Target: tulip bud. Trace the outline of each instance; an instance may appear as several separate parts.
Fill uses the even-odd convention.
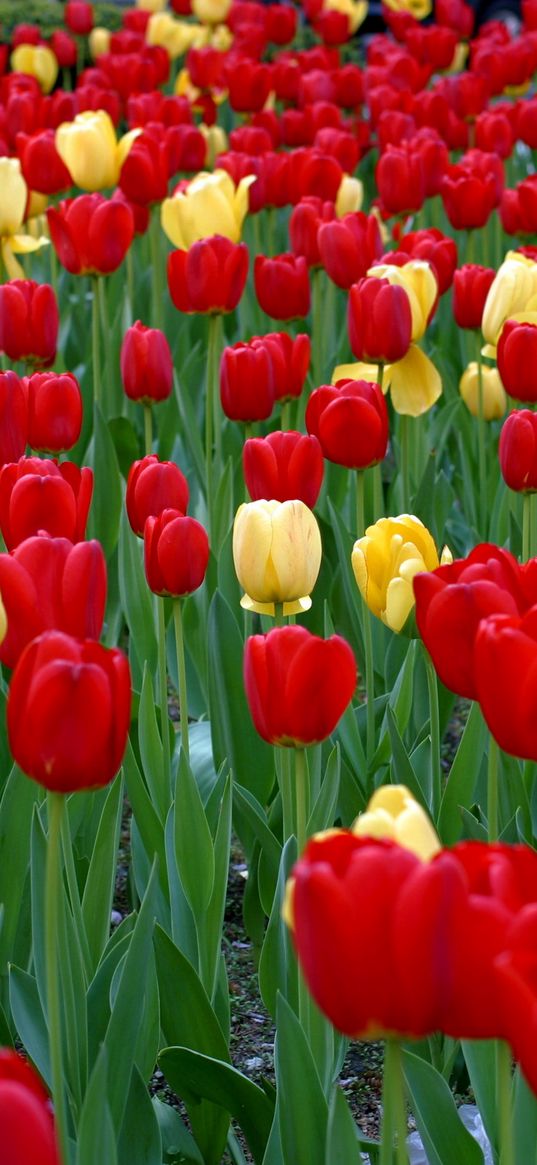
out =
[[[274,319],[285,320],[306,316],[310,309],[310,291],[307,262],[304,257],[287,253],[271,258],[261,255],[256,256],[254,263],[254,280],[256,296],[263,311]]]
[[[460,394],[470,413],[475,417],[479,416],[480,377],[481,375],[481,384],[483,417],[487,422],[500,418],[505,413],[507,405],[505,392],[497,368],[482,365],[480,371],[477,362],[470,362],[464,372],[460,380],[459,387]]]
[[[233,558],[239,582],[246,592],[241,601],[243,608],[275,616],[275,604],[283,604],[283,614],[290,614],[309,609],[311,600],[309,592],[313,589],[320,569],[322,550],[319,527],[313,514],[303,502],[294,500],[281,503],[274,500],[261,500],[241,505],[236,514],[233,531]]]
[[[188,483],[178,466],[172,462],[159,460],[156,454],[151,454],[135,462],[130,469],[127,481],[126,498],[126,506],[129,522],[135,534],[142,538],[146,521],[149,516],[156,517],[166,509],[186,513],[189,497]]]
[[[441,844],[428,815],[404,785],[390,785],[380,787],[372,796],[365,810],[356,819],[352,827],[353,835],[361,837],[389,838],[410,851],[426,862],[441,850]]]
[[[74,199],[59,203],[56,207],[48,207],[47,216],[52,242],[63,266],[72,274],[108,274],[116,270],[122,262],[134,236],[134,219],[128,203],[117,199],[106,199],[98,193],[82,195]]]
[[[354,469],[364,469],[381,461],[386,454],[388,438],[388,414],[385,399],[378,384],[363,380],[343,380],[332,386],[323,386],[313,391],[308,401],[305,418],[308,431],[318,437],[325,457],[332,462]]]
[[[459,327],[469,329],[477,329],[481,328],[483,313],[488,294],[496,273],[494,269],[472,264],[467,264],[455,271],[453,282],[453,312],[456,323]]]
[[[143,403],[159,402],[168,398],[171,394],[173,382],[173,365],[171,351],[166,337],[162,331],[147,327],[139,321],[126,330],[121,346],[120,357],[121,374],[124,392],[129,399]]]
[[[506,392],[516,400],[523,402],[537,401],[537,380],[535,374],[537,355],[537,315],[534,315],[534,322],[520,322],[509,318],[503,326],[498,342],[497,353],[498,372]]]
[[[499,444],[499,457],[501,472],[508,487],[518,492],[537,492],[537,414],[526,408],[510,412],[501,430]]]
[[[71,449],[79,438],[81,432],[83,407],[80,386],[75,376],[71,373],[37,372],[25,380],[28,406],[28,443],[33,449],[46,452],[57,453]]]
[[[86,525],[93,489],[93,471],[88,467],[80,468],[71,462],[65,461],[59,464],[52,460],[43,460],[36,457],[21,457],[18,462],[4,465],[0,470],[0,528],[9,551],[25,539],[43,530],[53,536],[69,538],[73,543],[82,540],[85,536]]]
[[[188,250],[176,250],[169,255],[167,271],[170,294],[176,308],[182,312],[227,313],[236,308],[242,295],[247,278],[249,257],[245,243],[236,244],[223,236],[215,235],[195,242]]]
[[[281,502],[298,499],[310,508],[314,507],[321,488],[324,466],[322,449],[316,436],[306,436],[300,433],[275,431],[264,438],[254,438],[247,440],[243,448],[243,468],[245,481],[252,501],[271,499]]]
[[[29,362],[38,365],[48,365],[55,359],[59,322],[59,315],[56,297],[52,287],[48,284],[39,284],[30,280],[13,280],[0,286],[0,349],[12,360]]]
[[[152,591],[159,595],[170,595],[177,599],[195,591],[203,583],[209,559],[209,544],[206,530],[197,520],[170,509],[165,509],[156,517],[148,516],[144,528],[144,559],[147,582]]]
[[[405,289],[401,286],[393,285],[386,279],[368,277],[360,280],[350,288],[348,310],[348,323],[350,346],[357,360],[367,363],[392,363],[401,359],[406,353],[410,345],[412,330],[412,314],[409,298]]]

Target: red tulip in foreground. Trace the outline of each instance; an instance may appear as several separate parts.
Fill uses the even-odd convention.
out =
[[[39,1079],[27,1061],[11,1048],[0,1048],[0,1144],[1,1160],[8,1165],[61,1165],[52,1112],[48,1096]]]
[[[7,703],[7,722],[9,745],[15,761],[27,775],[51,791],[66,793],[103,786],[111,781],[121,765],[126,744],[130,719],[131,689],[130,669],[126,657],[117,649],[107,649],[92,640],[80,640],[59,631],[48,631],[32,641],[22,654],[12,676]]]
[[[310,309],[310,288],[307,262],[304,257],[286,253],[271,258],[261,255],[256,256],[254,267],[255,292],[260,306],[265,313],[274,319],[285,320],[306,316]]]
[[[377,463],[385,457],[388,439],[388,414],[385,399],[378,384],[366,381],[343,380],[333,386],[323,385],[312,393],[308,401],[305,418],[308,431],[319,439],[324,456],[334,463],[356,469],[364,469]]]
[[[151,454],[133,463],[128,474],[126,497],[126,506],[128,518],[132,529],[139,537],[143,537],[145,522],[149,516],[157,517],[164,509],[172,509],[186,514],[189,498],[188,482],[175,462],[160,461],[156,454]]]
[[[315,506],[322,484],[324,465],[322,450],[317,438],[292,431],[283,432],[278,430],[263,438],[250,438],[243,447],[243,468],[246,485],[252,501],[264,499],[281,501],[300,499],[311,509]]]
[[[529,409],[520,409],[510,413],[501,429],[499,445],[499,457],[501,472],[508,487],[518,492],[537,492],[537,415]]]
[[[537,606],[534,606],[521,617],[505,614],[493,615],[480,623],[475,640],[474,664],[478,699],[486,722],[495,740],[505,752],[524,759],[537,761],[537,719],[535,695],[537,676]]]
[[[8,550],[12,549],[25,539],[43,530],[53,536],[65,537],[76,543],[84,538],[93,489],[93,471],[88,467],[80,468],[68,460],[61,463],[36,457],[22,457],[18,462],[4,465],[0,470],[0,528]]]
[[[203,583],[209,559],[209,544],[206,530],[197,520],[170,509],[165,509],[156,517],[148,517],[144,529],[144,554],[146,577],[150,590],[159,595],[169,595],[177,598],[192,593]]]
[[[32,449],[46,452],[57,453],[71,449],[79,438],[81,430],[83,409],[81,391],[78,381],[72,373],[36,372],[25,381],[28,409],[28,423],[27,440]]]
[[[250,637],[246,642],[244,660],[244,681],[249,708],[256,728],[261,737],[271,744],[301,747],[323,740],[332,733],[352,698],[357,684],[357,669],[353,652],[346,640],[336,634],[325,641],[298,625],[272,629],[268,634]]]
[[[59,203],[57,207],[50,207],[47,212],[48,221],[52,242],[62,265],[72,274],[109,274],[120,266],[131,244],[134,234],[134,219],[128,204],[117,199],[107,199],[98,193],[90,193]]]
[[[348,307],[348,323],[350,346],[357,360],[373,363],[392,363],[402,359],[409,349],[412,332],[412,316],[409,298],[403,287],[391,284],[384,278],[367,277],[360,280],[350,288]]]
[[[31,280],[13,280],[0,286],[0,351],[4,352],[11,360],[22,361],[43,366],[50,365],[55,358],[59,323],[59,314],[57,300],[52,287],[48,283],[38,284]]]
[[[120,357],[121,377],[126,396],[130,399],[144,403],[157,402],[167,399],[171,394],[173,382],[173,365],[171,351],[166,337],[161,330],[147,327],[137,320],[125,333],[122,343]]]
[[[243,243],[234,243],[228,238],[218,235],[196,241],[188,250],[173,250],[168,259],[168,285],[174,306],[180,311],[188,313],[226,313],[235,309],[242,295],[247,277],[249,259],[247,246]]]

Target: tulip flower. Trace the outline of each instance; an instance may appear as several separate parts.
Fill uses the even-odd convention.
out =
[[[109,274],[120,266],[131,244],[134,234],[134,222],[132,213],[127,203],[113,199],[107,199],[97,193],[81,195],[74,199],[62,202],[48,209],[47,215],[52,241],[61,263],[72,274]]]
[[[537,727],[532,696],[534,677],[537,673],[537,609],[533,607],[520,616],[507,614],[492,614],[480,621],[475,637],[473,661],[477,695],[484,718],[494,739],[505,752],[524,759],[537,761]]]
[[[404,357],[392,364],[388,365],[384,371],[383,388],[386,392],[389,388],[394,409],[399,415],[417,417],[428,411],[442,394],[442,382],[439,372],[426,354],[416,345],[412,343]]]
[[[63,122],[56,131],[56,147],[72,178],[73,184],[88,192],[97,192],[117,184],[122,163],[133,139],[132,135],[122,143],[118,143],[111,117],[103,108],[95,110],[86,110],[77,114],[72,122]]]
[[[307,430],[319,439],[324,456],[330,461],[349,468],[362,470],[379,462],[385,457],[388,440],[388,413],[384,397],[379,386],[366,380],[341,380],[334,386],[323,386],[313,391],[308,401],[305,417]]]
[[[29,1159],[37,1165],[61,1165],[49,1098],[38,1076],[25,1059],[11,1048],[0,1048],[0,1127],[2,1131],[2,1151],[9,1165],[27,1165]]]
[[[128,199],[147,206],[160,202],[168,195],[168,181],[170,169],[170,149],[167,137],[155,137],[148,132],[142,131],[132,144],[122,164],[119,176],[119,186]]]
[[[220,24],[226,21],[228,15],[231,7],[231,0],[192,0],[192,13],[202,24],[215,25]]]
[[[17,73],[27,74],[36,78],[43,93],[48,94],[54,87],[58,73],[58,61],[52,49],[47,44],[19,44],[12,53],[10,62],[12,70]]]
[[[453,228],[470,230],[483,227],[487,222],[498,201],[496,184],[492,175],[481,175],[460,164],[456,164],[449,167],[441,185],[441,194],[446,215]]]
[[[244,243],[234,244],[226,236],[215,235],[195,242],[188,250],[176,250],[169,255],[167,271],[170,294],[175,307],[180,311],[191,313],[228,313],[236,308],[244,290],[248,271],[248,249]]]
[[[328,275],[337,286],[347,290],[356,282],[365,276],[367,270],[382,253],[382,242],[379,225],[376,217],[359,211],[352,214],[347,214],[335,221],[322,223],[318,231],[318,245],[321,261]]]
[[[27,442],[32,449],[52,453],[58,453],[71,449],[80,436],[83,410],[81,390],[77,379],[72,373],[36,372],[25,380],[28,414]]]
[[[244,660],[244,683],[250,711],[258,733],[269,743],[300,748],[323,740],[332,733],[353,696],[357,681],[356,663],[352,649],[342,637],[335,635],[324,641],[300,626],[273,628],[268,634],[252,636],[246,642]]]
[[[203,583],[209,559],[209,541],[204,527],[196,520],[172,509],[165,509],[157,516],[148,516],[144,526],[144,556],[146,577],[149,586],[155,594],[182,597],[195,591]]]
[[[32,639],[46,630],[56,629],[81,638],[98,639],[102,630],[106,599],[107,579],[105,558],[100,543],[95,541],[73,543],[65,538],[53,538],[41,532],[38,536],[30,537],[19,544],[11,554],[0,554],[0,589],[8,623],[8,630],[0,649],[0,661],[10,668],[15,666],[23,650]]]
[[[322,483],[324,467],[322,448],[316,436],[309,436],[293,431],[276,431],[263,438],[253,438],[246,441],[243,447],[243,468],[246,485],[252,501],[271,499],[281,502],[298,499],[311,509],[315,506]]]
[[[311,344],[308,334],[300,333],[293,338],[286,332],[278,333],[269,333],[261,337],[257,337],[251,342],[263,346],[268,353],[271,365],[275,396],[276,400],[282,403],[290,399],[299,397],[303,389],[310,362]]]
[[[289,234],[292,250],[295,255],[301,255],[305,258],[309,268],[321,265],[318,236],[321,225],[334,219],[335,211],[332,203],[323,201],[319,198],[310,196],[302,199],[293,209],[289,222]]]
[[[453,282],[453,312],[456,323],[459,327],[467,329],[477,329],[481,328],[485,303],[496,273],[494,269],[472,264],[467,264],[455,271]]]
[[[498,419],[504,415],[507,405],[505,392],[497,369],[483,365],[480,371],[477,362],[470,362],[464,372],[460,380],[459,387],[460,394],[470,413],[475,417],[479,417],[479,384],[481,376],[483,419],[487,421]]]
[[[367,528],[365,536],[356,540],[352,553],[352,567],[359,590],[368,608],[392,630],[396,632],[401,631],[414,606],[413,578],[420,572],[435,569],[439,564],[438,553],[432,536],[420,520],[412,515],[405,514],[395,518],[382,518],[374,525]]]
[[[36,457],[22,457],[18,462],[6,464],[0,470],[0,529],[9,551],[25,539],[43,530],[55,537],[65,537],[77,542],[84,538],[88,514],[93,488],[93,472],[88,466],[81,469],[67,460],[59,464],[52,460],[43,460]]]
[[[529,409],[520,409],[510,413],[501,430],[499,444],[499,459],[502,476],[508,487],[518,492],[537,492],[537,415]]]
[[[20,160],[22,173],[30,190],[45,194],[56,194],[69,189],[72,184],[72,179],[56,148],[55,141],[55,131],[50,128],[41,130],[31,135],[17,134],[17,149]]]
[[[67,27],[75,34],[81,36],[86,36],[91,32],[94,22],[94,16],[92,4],[83,0],[68,0],[64,8],[64,17]]]
[[[129,663],[119,649],[108,649],[91,640],[79,640],[60,631],[47,631],[31,642],[20,657],[10,683],[7,707],[7,724],[9,745],[16,762],[27,775],[51,791],[67,793],[104,786],[111,781],[119,769],[125,749],[130,719],[131,685]]]
[[[533,402],[537,400],[537,385],[535,377],[535,361],[537,357],[537,313],[533,312],[530,319],[522,321],[510,318],[505,322],[498,339],[497,352],[498,372],[506,392],[516,400],[523,402]]]
[[[438,284],[429,261],[411,260],[401,266],[380,263],[373,266],[367,271],[367,276],[387,280],[390,285],[402,287],[408,295],[412,317],[412,330],[411,339],[414,343],[422,338],[436,308],[438,300]]]
[[[261,500],[241,505],[236,514],[233,531],[233,557],[238,580],[246,592],[240,603],[245,609],[275,616],[277,604],[283,604],[283,615],[306,610],[311,606],[310,592],[314,586],[320,569],[322,550],[319,527],[313,514],[301,500],[281,502],[273,500]]]
[[[412,852],[426,862],[442,849],[439,839],[426,812],[404,785],[383,785],[373,794],[365,810],[356,819],[352,827],[353,835],[360,837],[389,838]]]
[[[386,279],[368,277],[360,280],[349,289],[348,324],[350,345],[357,360],[369,363],[390,363],[400,360],[408,351],[412,333],[412,312],[408,294],[402,286],[391,283]]]
[[[457,246],[454,240],[435,228],[430,228],[405,233],[400,240],[400,250],[409,256],[410,260],[426,261],[429,265],[437,281],[438,293],[441,297],[452,284],[457,263]]]
[[[383,210],[388,216],[397,215],[406,215],[421,208],[425,198],[425,187],[423,166],[419,154],[401,147],[389,146],[381,155],[377,164],[375,175]]]
[[[201,173],[184,187],[179,189],[172,198],[165,199],[162,205],[161,220],[163,230],[174,246],[186,251],[197,241],[217,233],[237,244],[240,240],[243,222],[248,208],[248,190],[255,178],[251,176],[241,179],[236,188],[228,173],[217,169],[212,174]]]
[[[30,280],[13,280],[0,286],[0,348],[11,360],[22,361],[39,365],[50,365],[55,358],[59,323],[59,314],[57,300],[52,287],[47,283],[39,284]]]
[[[496,345],[499,335],[506,320],[521,312],[525,311],[533,296],[537,294],[537,264],[534,260],[519,252],[510,251],[499,268],[491,285],[484,305],[482,324],[484,338],[490,345]]]
[[[21,164],[18,158],[0,157],[0,235],[1,257],[9,280],[23,280],[24,273],[14,255],[34,252],[44,245],[48,244],[48,240],[42,236],[35,238],[21,229],[25,220],[29,191],[21,170]]]
[[[251,341],[247,343],[240,342],[223,350],[220,366],[220,398],[223,411],[229,419],[242,421],[246,423],[268,419],[272,411],[275,399],[274,380],[269,353],[264,344]]]
[[[166,337],[162,331],[147,327],[139,321],[126,330],[123,338],[120,354],[120,365],[123,388],[127,397],[132,400],[147,403],[163,401],[170,396],[173,384],[173,364],[170,348]]]
[[[296,256],[290,253],[286,253],[271,258],[261,255],[257,255],[254,262],[254,281],[256,295],[260,306],[266,314],[277,320],[287,320],[306,316],[310,309],[310,290],[307,261],[303,256]]]
[[[160,461],[154,453],[132,463],[127,480],[126,499],[127,516],[132,529],[139,537],[143,537],[145,522],[149,516],[158,516],[164,509],[171,509],[186,514],[189,498],[188,482],[175,462]]]
[[[27,428],[28,424],[26,395],[23,383],[13,371],[0,372],[0,465],[17,460],[24,454],[27,443]]]

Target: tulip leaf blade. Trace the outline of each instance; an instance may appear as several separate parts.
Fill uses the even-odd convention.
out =
[[[157,1115],[144,1080],[138,1068],[134,1065],[121,1131],[118,1142],[118,1165],[162,1165],[162,1138]]]
[[[18,1034],[30,1058],[49,1087],[51,1087],[51,1077],[47,1026],[39,995],[36,979],[32,975],[11,963],[9,970],[9,990],[11,1010]]]
[[[478,704],[474,703],[471,708],[458,749],[451,767],[441,803],[438,821],[438,831],[444,845],[452,845],[461,838],[463,825],[461,809],[470,809],[479,773],[480,760],[483,756],[487,730]]]
[[[162,1142],[165,1158],[179,1154],[179,1160],[187,1165],[204,1165],[203,1159],[194,1139],[175,1108],[153,1096],[152,1104],[155,1110],[161,1133]]]
[[[93,1068],[81,1113],[78,1135],[76,1165],[94,1165],[95,1160],[105,1162],[109,1165],[117,1165],[116,1138],[108,1100],[108,1066],[106,1049],[103,1045]]]
[[[155,677],[157,661],[157,644],[151,596],[146,583],[140,548],[140,540],[132,533],[125,511],[121,517],[119,529],[118,558],[119,587],[122,607],[133,644],[139,674],[134,676],[135,686],[140,683],[144,664],[146,662],[151,675]]]
[[[535,1097],[525,1080],[518,1066],[514,1076],[513,1103],[513,1129],[515,1160],[533,1165],[537,1162],[537,1106],[535,1102]]]
[[[337,742],[329,754],[319,793],[313,806],[307,826],[307,837],[331,827],[334,823],[339,796],[340,776],[340,748]]]
[[[82,900],[82,916],[84,921],[88,946],[92,959],[92,966],[94,971],[106,946],[110,931],[110,918],[112,907],[123,801],[123,779],[119,775],[111,785],[104,804],[91,857]]]
[[[177,778],[174,812],[174,846],[178,872],[189,905],[196,919],[201,919],[208,907],[214,887],[215,867],[213,842],[197,783],[183,750],[181,750]]]
[[[271,913],[265,934],[259,962],[259,986],[263,1002],[272,1016],[276,1017],[278,994],[283,994],[293,1007],[298,1005],[296,963],[293,953],[288,928],[281,915],[286,885],[291,869],[297,859],[296,839],[291,836],[282,850],[278,880]]]
[[[498,1130],[497,1113],[496,1078],[496,1061],[495,1040],[461,1040],[461,1046],[471,1085],[484,1126],[491,1143],[496,1143]]]
[[[297,1015],[282,994],[278,991],[277,1002],[277,1032],[275,1044],[275,1066],[278,1094],[278,1102],[283,1165],[326,1165],[325,1155],[328,1121],[328,1107],[314,1060],[307,1039]],[[304,1119],[304,1113],[308,1113],[308,1120]]]
[[[88,538],[96,538],[101,542],[107,559],[110,558],[118,542],[122,503],[122,493],[121,476],[114,443],[110,431],[99,404],[94,401],[94,425],[93,434],[87,453],[87,460],[94,471],[94,489],[88,522]]]
[[[483,1153],[477,1142],[466,1128],[458,1115],[452,1094],[446,1081],[434,1067],[416,1054],[404,1049],[402,1054],[404,1076],[416,1122],[430,1165],[453,1165],[454,1160],[459,1165],[483,1165]]]
[[[30,843],[33,809],[39,795],[39,788],[35,782],[28,779],[15,764],[11,770],[5,784],[0,802],[0,900],[3,904],[4,910],[2,929],[0,933],[0,973],[5,973],[7,963],[13,959],[14,946],[24,900],[24,891],[30,858]]]
[[[368,1145],[375,1145],[379,1143],[364,1136],[356,1125],[351,1113],[343,1092],[341,1088],[336,1086],[333,1092],[329,1108],[326,1145],[325,1165],[361,1165],[361,1153],[367,1150]]]

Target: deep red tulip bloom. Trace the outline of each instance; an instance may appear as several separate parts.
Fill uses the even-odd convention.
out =
[[[22,542],[9,554],[0,554],[0,590],[8,621],[7,633],[0,647],[0,661],[11,668],[15,666],[22,651],[32,639],[46,630],[56,629],[81,638],[98,639],[101,633],[104,617],[107,587],[106,563],[101,545],[97,540],[74,543],[64,538],[52,538],[42,533]]]
[[[277,320],[288,320],[306,316],[310,309],[310,288],[307,263],[304,257],[286,253],[271,258],[261,255],[256,256],[254,264],[254,282],[256,295],[261,309],[268,315]]]
[[[169,160],[170,151],[165,135],[156,137],[148,132],[143,132],[134,141],[122,165],[119,180],[119,187],[129,200],[147,206],[160,202],[168,195],[168,181],[170,173]]]
[[[324,740],[332,733],[353,696],[357,681],[357,668],[353,652],[346,640],[336,634],[325,641],[298,625],[272,629],[268,634],[252,636],[246,641],[244,659],[244,683],[251,715],[258,733],[268,743],[289,746],[303,747]]]
[[[535,362],[537,358],[537,325],[530,323],[522,323],[511,320],[507,320],[502,329],[497,346],[497,364],[501,380],[507,393],[516,400],[524,402],[532,402],[537,400],[537,381],[535,375]]]
[[[471,5],[462,0],[435,0],[435,19],[438,24],[452,28],[461,39],[468,39],[472,35],[475,19],[475,13]]]
[[[457,33],[452,29],[445,26],[435,24],[430,26],[417,25],[409,28],[405,36],[405,44],[412,55],[417,59],[420,64],[430,64],[435,72],[443,71],[449,68],[452,63],[458,41]]]
[[[418,156],[421,162],[426,198],[432,197],[439,193],[442,179],[448,168],[450,159],[447,143],[434,128],[426,125],[415,133],[412,139],[412,152]]]
[[[329,461],[354,469],[364,469],[381,461],[386,455],[388,436],[388,413],[385,399],[378,384],[365,381],[342,380],[333,386],[324,385],[313,391],[308,401],[305,418],[307,430],[319,439],[323,454]]]
[[[67,793],[104,786],[112,780],[121,765],[126,745],[130,719],[131,693],[130,668],[126,657],[117,649],[108,650],[93,640],[80,640],[59,631],[48,631],[32,641],[21,655],[11,679],[7,704],[7,722],[9,745],[15,761],[27,775],[52,791]]]
[[[67,27],[75,34],[81,36],[87,36],[92,30],[94,23],[94,16],[92,4],[83,0],[68,0],[64,7],[64,17]]]
[[[120,266],[131,244],[134,234],[134,222],[132,213],[128,204],[117,199],[107,199],[98,193],[92,193],[59,203],[57,207],[49,207],[47,215],[52,242],[63,266],[72,274],[109,274]]]
[[[20,44],[28,44],[39,45],[42,41],[42,32],[38,25],[26,22],[22,22],[17,24],[13,30],[11,40],[12,46],[16,47]]]
[[[360,280],[350,288],[348,308],[348,323],[350,346],[357,360],[373,363],[392,363],[401,359],[406,353],[410,345],[412,330],[412,316],[408,295],[402,287],[391,285],[386,279],[366,278]]]
[[[189,499],[189,490],[187,481],[180,469],[174,462],[160,461],[156,454],[150,454],[140,460],[134,462],[130,469],[127,481],[126,498],[126,506],[129,522],[135,534],[142,538],[146,521],[149,516],[158,516],[164,509],[172,509],[181,513],[186,513]]]
[[[275,400],[275,390],[272,366],[268,350],[261,342],[251,341],[247,343],[240,342],[225,348],[222,355],[220,367],[220,397],[223,411],[229,419],[248,423],[259,420],[266,420],[271,415]]]
[[[376,259],[381,257],[383,248],[379,225],[375,216],[359,211],[320,225],[318,233],[318,245],[321,261],[328,275],[337,286],[347,290],[356,282],[365,275]]]
[[[239,60],[234,57],[229,62],[226,71],[229,104],[235,112],[249,113],[261,110],[265,104],[271,88],[271,69],[267,64],[263,64],[244,58]]]
[[[474,264],[466,264],[454,272],[453,285],[453,312],[456,323],[459,327],[469,329],[477,329],[481,328],[483,312],[488,292],[496,274],[495,270]]]
[[[55,359],[59,324],[59,314],[57,301],[53,288],[48,284],[39,284],[31,280],[13,280],[0,286],[0,349],[12,360],[47,366]]]
[[[191,47],[187,52],[186,65],[192,85],[202,90],[212,90],[225,89],[224,74],[224,55],[211,45],[200,47]]]
[[[477,696],[486,722],[495,740],[505,752],[524,759],[537,760],[537,724],[533,694],[533,679],[537,673],[537,605],[533,607],[521,616],[505,614],[495,614],[480,621],[475,640],[474,662]]]
[[[21,164],[22,173],[30,189],[47,195],[56,194],[69,189],[73,184],[70,174],[55,145],[55,129],[43,129],[30,136],[22,133],[17,135],[17,151]]]
[[[146,578],[149,587],[155,594],[182,597],[198,589],[205,577],[209,559],[209,542],[205,529],[196,519],[186,516],[172,509],[166,509],[156,517],[148,516],[144,529],[144,557]]]
[[[484,543],[475,547],[466,558],[415,576],[413,583],[416,602],[416,622],[421,636],[441,680],[451,690],[466,698],[476,699],[478,695],[475,665],[475,641],[480,622],[492,615],[500,614],[515,618],[524,614],[537,600],[537,558],[522,567],[509,552],[491,544]]]
[[[520,409],[510,413],[502,427],[499,443],[499,460],[502,475],[508,487],[518,492],[537,492],[537,414],[528,409]]]
[[[93,490],[93,471],[88,467],[81,468],[67,460],[59,464],[52,460],[43,460],[37,457],[22,457],[18,462],[4,465],[0,470],[0,528],[9,551],[25,539],[43,530],[55,537],[65,537],[76,543],[85,537],[86,524]]]
[[[515,139],[513,129],[509,120],[505,114],[492,110],[481,113],[476,120],[475,135],[476,147],[481,150],[498,154],[503,159],[510,157],[513,150]]]
[[[124,392],[129,399],[146,403],[159,402],[168,398],[171,394],[173,383],[173,364],[171,352],[166,336],[161,330],[147,327],[139,321],[126,330],[123,338],[120,354],[121,375]]]
[[[72,373],[37,372],[25,380],[28,411],[28,421],[27,440],[32,449],[45,452],[57,453],[71,449],[80,436],[83,412],[82,396],[78,380]]]
[[[425,186],[423,169],[420,156],[412,151],[393,146],[389,146],[379,159],[376,169],[376,180],[382,206],[388,216],[406,214],[420,209],[425,200]]]
[[[26,396],[24,384],[14,371],[0,372],[0,465],[10,462],[18,461],[25,451],[27,443],[27,429],[28,425]]]
[[[2,1151],[9,1165],[27,1165],[29,1160],[38,1165],[61,1165],[49,1098],[39,1078],[26,1060],[11,1048],[0,1048],[0,1127],[2,1131]]]
[[[118,201],[126,204],[130,211],[133,219],[134,227],[134,235],[143,235],[147,232],[150,222],[150,208],[141,204],[130,201],[118,186],[112,196],[112,201]]]
[[[245,481],[251,500],[276,500],[281,502],[300,499],[311,509],[316,505],[322,483],[324,470],[323,452],[316,436],[309,436],[293,431],[283,431],[278,430],[263,438],[252,438],[246,441],[243,450],[243,469]]]
[[[483,177],[463,166],[457,164],[450,166],[442,181],[440,191],[445,211],[451,226],[457,229],[477,229],[485,225],[498,201],[496,183],[491,173]]]
[[[309,336],[301,333],[293,338],[286,332],[275,332],[259,337],[255,337],[252,343],[256,345],[262,345],[268,353],[271,365],[275,399],[280,401],[301,396],[310,362],[311,350],[311,342]]]
[[[288,156],[287,175],[289,198],[293,206],[306,196],[318,196],[324,201],[335,201],[343,175],[343,170],[336,158],[315,148],[296,149]],[[310,135],[312,141],[316,130],[310,113]],[[291,112],[299,113],[299,111],[285,111],[282,119]]]
[[[310,196],[304,198],[294,207],[289,220],[289,236],[293,253],[304,257],[309,268],[321,265],[318,240],[320,226],[324,223],[329,222],[335,218],[335,209],[332,202],[324,202],[318,198]]]
[[[507,1029],[507,1035],[514,1057],[519,1063],[522,1071],[532,1091],[537,1093],[537,1060],[535,1051],[537,1035],[537,997],[535,986],[537,979],[537,905],[533,904],[522,911],[519,917],[515,917],[506,935],[505,949],[494,962],[500,995],[500,1012]]]
[[[56,57],[60,68],[71,69],[76,67],[78,55],[77,44],[75,39],[69,33],[62,29],[56,29],[52,34],[49,41],[49,45]]]
[[[279,3],[274,3],[267,6],[266,11],[266,31],[269,42],[280,46],[288,44],[294,39],[297,26],[297,11],[293,7]]]
[[[400,244],[401,249],[412,259],[428,261],[432,267],[438,283],[439,295],[443,295],[451,286],[457,264],[457,245],[453,239],[445,235],[435,227],[406,233],[401,237]]]
[[[170,294],[175,307],[182,312],[224,313],[235,310],[244,290],[248,271],[249,256],[246,244],[242,243],[235,244],[225,237],[216,235],[198,241],[187,250],[175,250],[169,255],[167,271]]]

